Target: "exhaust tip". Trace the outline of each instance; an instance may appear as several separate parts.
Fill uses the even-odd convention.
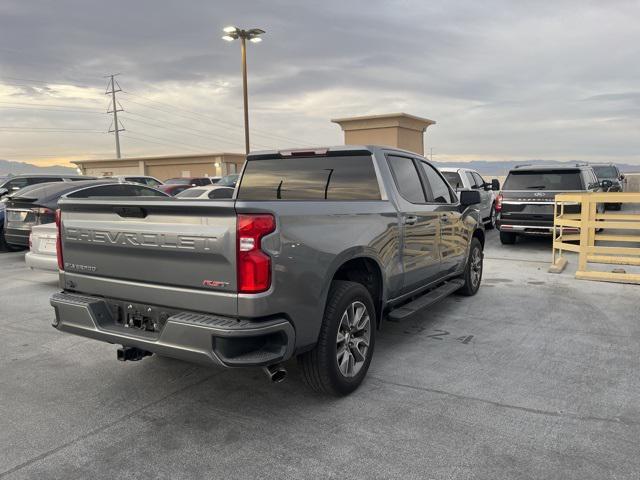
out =
[[[279,364],[275,364],[277,365],[272,365],[267,367],[263,367],[263,370],[272,383],[280,383],[284,381],[287,376],[287,372],[285,368]]]

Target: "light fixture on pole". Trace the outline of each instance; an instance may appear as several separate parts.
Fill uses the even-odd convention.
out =
[[[256,28],[246,30],[233,26],[228,26],[223,29],[224,35],[221,39],[231,42],[238,39],[242,40],[241,41],[242,71],[243,81],[244,115],[245,145],[246,154],[250,152],[249,134],[248,100],[247,81],[246,43],[247,39],[253,43],[258,43],[262,41],[260,35],[265,33],[264,30]]]

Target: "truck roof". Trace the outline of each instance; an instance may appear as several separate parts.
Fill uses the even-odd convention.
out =
[[[374,153],[381,150],[390,151],[412,155],[417,155],[425,158],[424,156],[416,153],[394,147],[381,145],[339,145],[335,146],[312,146],[305,148],[297,148],[273,150],[265,150],[252,152],[247,155],[247,159],[257,160],[255,159],[279,157],[283,158],[297,155],[301,156],[307,153],[310,155],[320,155],[363,152],[364,153]]]

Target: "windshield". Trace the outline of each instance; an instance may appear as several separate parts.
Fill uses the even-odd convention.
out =
[[[181,192],[174,196],[181,198],[195,198],[200,196],[206,191],[203,189],[191,188],[193,189],[188,189]]]
[[[503,190],[582,190],[583,188],[579,170],[538,170],[534,171],[514,171],[510,172],[503,186]]]
[[[618,173],[617,169],[613,166],[594,166],[593,169],[598,179],[613,179],[618,178]]]
[[[447,181],[453,188],[458,189],[463,187],[463,183],[459,173],[455,172],[451,172],[445,171],[446,172],[441,172]]]
[[[166,184],[176,184],[180,185],[184,184],[188,184],[190,183],[190,179],[184,178],[171,178],[173,179],[169,179],[164,182]]]

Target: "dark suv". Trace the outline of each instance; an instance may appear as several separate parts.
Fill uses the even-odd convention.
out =
[[[17,191],[25,187],[41,183],[69,181],[89,180],[96,177],[91,177],[76,175],[34,174],[36,175],[26,174],[11,176],[6,178],[0,179],[0,198]]]
[[[594,171],[604,190],[608,192],[620,192],[624,191],[624,182],[625,176],[620,171],[616,165],[611,163],[603,163],[599,164],[590,164]],[[618,203],[612,204],[607,203],[605,207],[617,210],[621,209],[622,204]]]
[[[602,191],[601,185],[591,166],[578,164],[574,166],[523,166],[512,169],[505,180],[502,190],[496,200],[496,209],[498,215],[496,224],[500,232],[500,239],[503,244],[515,244],[518,235],[552,235],[554,219],[553,211],[555,195],[559,193],[582,192],[593,192]],[[565,206],[565,213],[578,213],[580,206],[576,204]],[[604,212],[604,204],[598,204],[598,212]],[[578,230],[565,227],[564,231]]]

